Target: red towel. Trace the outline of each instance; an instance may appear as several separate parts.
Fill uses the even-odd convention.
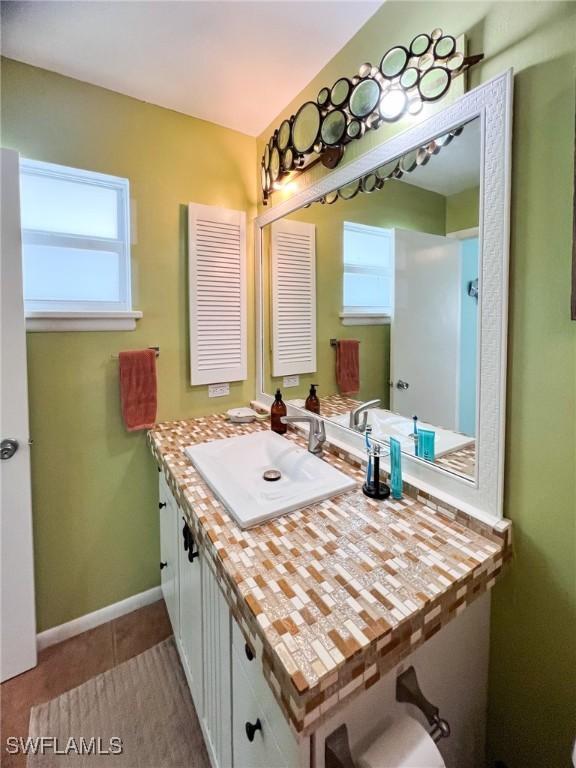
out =
[[[152,349],[141,349],[143,350],[124,351],[119,353],[119,369],[122,412],[126,429],[132,431],[150,428],[155,425],[157,405],[156,352]]]
[[[340,340],[337,347],[336,362],[336,377],[338,386],[341,394],[346,395],[358,394],[360,387],[359,356],[359,348],[360,342],[356,340]]]

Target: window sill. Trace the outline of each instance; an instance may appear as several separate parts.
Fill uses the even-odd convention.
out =
[[[95,331],[133,331],[136,327],[136,321],[142,318],[143,314],[139,311],[85,312],[43,311],[28,311],[26,315],[26,332]]]
[[[361,312],[341,312],[339,315],[342,325],[387,325],[391,323],[391,318],[390,314]]]

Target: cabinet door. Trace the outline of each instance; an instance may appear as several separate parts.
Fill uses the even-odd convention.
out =
[[[180,616],[180,643],[182,660],[198,716],[202,717],[203,707],[203,674],[202,651],[202,627],[201,556],[184,518],[181,517],[179,525],[180,530],[179,547]]]
[[[235,768],[286,768],[289,764],[279,748],[273,734],[273,729],[267,717],[267,708],[260,698],[255,695],[237,655],[233,651],[232,666],[233,706],[233,751]]]
[[[202,718],[208,748],[215,768],[229,768],[232,764],[232,746],[231,731],[232,723],[231,700],[231,636],[229,608],[206,559],[202,561],[203,650],[204,673],[204,703]],[[235,763],[240,768],[250,768],[239,763]]]
[[[179,616],[178,555],[177,544],[178,540],[177,521],[177,505],[168,489],[162,473],[160,479],[160,507],[159,511],[160,519],[160,552],[161,586],[168,613],[175,636],[179,637]]]

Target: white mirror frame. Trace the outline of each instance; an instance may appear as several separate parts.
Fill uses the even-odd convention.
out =
[[[403,454],[403,474],[405,480],[451,505],[490,523],[502,517],[505,427],[508,292],[509,230],[513,73],[511,69],[464,95],[441,111],[369,151],[257,217],[255,221],[255,244],[257,327],[256,332],[257,356],[256,401],[269,406],[273,397],[263,392],[263,311],[261,231],[263,227],[299,209],[331,191],[463,124],[478,117],[481,121],[481,163],[479,221],[480,257],[479,280],[479,372],[477,402],[477,456],[475,477],[471,480]],[[362,448],[363,436],[356,438],[350,431],[326,421],[328,439],[341,445]]]

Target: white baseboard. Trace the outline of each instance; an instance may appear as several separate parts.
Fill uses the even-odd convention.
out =
[[[37,645],[38,651],[82,633],[107,622],[157,601],[162,597],[161,587],[157,586],[144,592],[135,595],[60,625],[41,632],[37,636]]]

